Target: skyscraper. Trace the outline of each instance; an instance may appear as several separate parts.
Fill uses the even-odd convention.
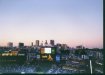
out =
[[[46,39],[45,42],[45,46],[49,45],[48,44]]]
[[[11,42],[10,42],[6,45],[9,47],[13,47],[13,43]]]
[[[39,46],[39,40],[36,40],[36,46]]]
[[[33,42],[31,42],[31,46],[33,46]]]
[[[50,40],[50,45],[54,46],[54,40]]]
[[[41,46],[43,46],[43,42],[42,40]]]

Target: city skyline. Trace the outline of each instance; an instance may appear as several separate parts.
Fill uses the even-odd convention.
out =
[[[35,47],[35,46],[42,46],[45,47],[46,46],[50,47],[50,46],[57,46],[59,44],[63,46],[63,45],[65,45],[70,48],[84,47],[84,48],[89,48],[85,46],[83,44],[78,44],[78,45],[76,45],[75,47],[72,46],[70,46],[67,43],[58,43],[57,42],[55,43],[55,41],[53,39],[54,43],[51,44],[51,42],[52,40],[50,40],[48,41],[48,40],[45,40],[45,41],[36,40],[35,42],[30,42],[30,44],[27,44],[23,42],[18,42],[17,44],[14,45],[14,42],[9,42],[6,45],[2,46],[0,45],[0,47],[19,47],[20,43],[23,44],[23,46],[30,46],[31,47],[31,46],[34,46]],[[98,47],[94,47],[89,49],[94,49],[94,48],[98,48]],[[39,43],[37,42],[36,41],[39,41]],[[102,48],[99,48],[99,49],[102,49]],[[47,42],[46,41],[47,41]],[[54,43],[55,43],[55,44]]]
[[[24,0],[0,0],[0,11],[1,9],[0,16],[0,46],[4,46],[7,45],[8,42],[13,42],[15,46],[16,45],[20,42],[22,42],[26,44],[27,45],[31,45],[31,42],[35,42],[37,39],[41,41],[49,40],[53,39],[55,42],[56,43],[64,43],[71,47],[74,47],[78,45],[82,45],[89,48],[103,48],[103,1],[101,0],[49,0],[51,1],[47,0]]]

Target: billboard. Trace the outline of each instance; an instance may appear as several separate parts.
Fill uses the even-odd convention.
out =
[[[49,61],[53,61],[54,57],[50,54],[43,54],[42,56],[41,54],[41,59],[44,59]]]
[[[59,62],[60,62],[60,55],[56,55],[56,61]]]
[[[48,58],[48,56],[46,55],[42,55],[42,58]]]
[[[49,55],[48,58],[49,61],[52,61],[53,59],[51,55]]]
[[[41,54],[44,54],[45,52],[44,48],[41,48]]]
[[[25,56],[25,54],[23,53],[18,53],[18,56]]]
[[[56,50],[55,48],[51,48],[51,53],[54,54],[55,54]]]
[[[51,54],[51,48],[45,48],[45,53],[47,54]]]
[[[41,48],[40,51],[41,49],[40,53],[43,54],[55,54],[56,50],[55,48]]]

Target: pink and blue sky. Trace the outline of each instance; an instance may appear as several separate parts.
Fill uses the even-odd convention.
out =
[[[43,41],[48,40],[48,44],[50,39],[54,39],[55,41],[55,43],[65,43],[69,45],[67,46],[74,47],[78,45],[84,45],[85,47],[92,48],[96,47],[99,48],[103,48],[103,0],[0,0],[0,46],[4,46],[7,45],[8,42],[13,42],[17,47],[19,41],[20,42],[24,42],[26,46],[27,45],[31,45],[31,42],[34,42],[35,44],[35,40],[39,39],[37,40]]]

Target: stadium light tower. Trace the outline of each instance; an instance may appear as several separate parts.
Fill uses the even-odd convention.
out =
[[[91,75],[92,73],[92,63],[90,59],[90,65]]]
[[[93,57],[89,56],[90,64],[90,69],[91,75],[93,73],[92,66],[92,60],[91,62],[92,58]]]

